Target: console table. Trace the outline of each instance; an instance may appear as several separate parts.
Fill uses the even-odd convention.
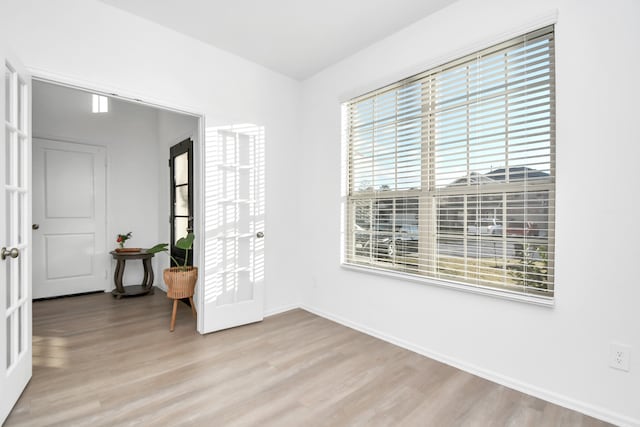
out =
[[[111,251],[110,253],[117,262],[114,277],[115,289],[111,292],[113,296],[119,299],[124,296],[145,295],[143,294],[153,293],[153,287],[154,275],[151,263],[151,259],[155,255],[152,253],[148,253],[143,249],[135,252],[123,252]],[[144,275],[142,283],[139,285],[124,286],[122,282],[126,261],[130,260],[141,260],[144,268]]]

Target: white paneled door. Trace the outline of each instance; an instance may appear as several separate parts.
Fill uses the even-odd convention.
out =
[[[0,424],[5,420],[32,375],[31,288],[30,284],[31,238],[30,230],[31,208],[30,192],[31,184],[31,79],[22,65],[14,58],[10,57],[0,44],[0,58],[4,76],[0,91],[0,119],[4,124],[0,137]]]
[[[262,127],[246,125],[241,126],[207,129],[205,155],[205,243],[203,288],[204,306],[203,314],[199,328],[201,332],[205,333],[263,320],[264,312],[264,228],[265,224],[264,131]]]
[[[104,147],[33,138],[33,298],[39,298],[106,290],[109,285],[107,269],[108,256],[106,252],[106,193],[106,151]]]

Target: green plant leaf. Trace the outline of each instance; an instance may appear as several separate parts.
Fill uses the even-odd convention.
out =
[[[193,233],[189,233],[184,237],[179,239],[176,243],[176,247],[185,250],[190,250],[192,246],[195,237]]]
[[[160,243],[153,246],[153,247],[146,250],[147,253],[152,253],[152,254],[165,251],[168,251],[168,243]]]

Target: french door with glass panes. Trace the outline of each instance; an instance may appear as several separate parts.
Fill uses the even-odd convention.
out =
[[[210,332],[262,320],[264,313],[264,285],[265,169],[265,136],[263,127],[251,125],[207,128],[205,154],[205,206],[204,215],[205,229],[204,280],[200,280],[204,300],[200,328],[201,332]]]
[[[23,66],[0,45],[0,58],[5,81],[0,85],[0,119],[4,125],[0,133],[0,425],[5,420],[31,377],[32,370],[31,323],[31,231],[31,107],[31,79]]]

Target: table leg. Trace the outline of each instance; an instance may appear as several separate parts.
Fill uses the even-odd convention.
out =
[[[124,287],[122,281],[124,272],[125,262],[124,260],[117,260],[115,272],[114,277],[114,282],[118,293],[123,294],[124,292]]]
[[[142,284],[142,286],[146,289],[151,289],[152,286],[154,281],[154,276],[153,269],[151,265],[151,258],[150,258],[143,259],[144,274],[144,278]]]

